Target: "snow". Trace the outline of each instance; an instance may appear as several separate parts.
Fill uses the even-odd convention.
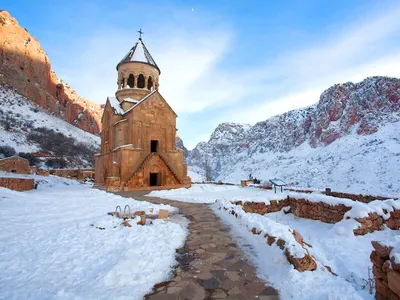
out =
[[[243,179],[248,178],[249,173],[263,182],[272,178],[280,178],[292,186],[309,189],[310,187],[322,189],[329,187],[334,191],[380,195],[398,195],[400,191],[400,175],[397,167],[400,163],[400,141],[398,134],[400,127],[400,121],[382,126],[377,133],[365,136],[355,135],[346,136],[324,147],[312,148],[306,143],[286,153],[274,152],[254,153],[250,158],[246,155],[242,157],[238,155],[238,161],[230,161],[216,178],[225,182],[239,183]]]
[[[188,176],[191,177],[192,182],[200,182],[204,181],[205,178],[201,175],[193,171],[189,170],[188,171]]]
[[[110,97],[112,96],[108,97],[108,100],[111,106],[116,114],[120,114],[120,115],[124,114],[124,112],[120,105],[120,103],[116,97]]]
[[[145,54],[145,52],[141,40],[139,40],[137,44],[134,52],[130,60],[133,61],[137,61],[142,62],[149,63],[149,62]]]
[[[0,281],[1,299],[142,299],[145,294],[151,291],[154,284],[167,280],[171,274],[171,268],[175,263],[175,249],[183,245],[187,232],[187,220],[175,214],[176,209],[166,205],[157,205],[118,196],[94,189],[89,185],[82,185],[75,181],[52,176],[46,177],[34,176],[35,180],[40,181],[38,190],[23,192],[16,192],[0,187],[0,264],[1,274]],[[152,225],[139,226],[131,220],[132,228],[120,226],[121,220],[107,215],[108,211],[113,211],[118,204],[123,207],[128,203],[132,210],[144,210],[148,212],[153,208],[155,214],[160,209],[167,209],[172,213],[169,220],[154,220]]]
[[[211,203],[214,210],[223,221],[230,225],[234,239],[244,250],[246,254],[254,263],[260,276],[279,290],[281,299],[371,299],[375,298],[369,292],[368,278],[372,276],[372,264],[369,257],[373,249],[371,241],[376,240],[399,244],[400,231],[391,230],[386,227],[383,231],[378,231],[361,236],[355,236],[352,231],[360,225],[355,219],[346,219],[347,215],[353,218],[365,216],[367,212],[376,212],[384,217],[395,208],[399,209],[400,201],[391,199],[383,201],[373,201],[367,204],[346,199],[332,197],[317,193],[312,194],[287,192],[275,194],[271,191],[254,188],[224,185],[204,184],[194,184],[191,188],[159,191],[153,191],[150,196],[160,197],[182,202]],[[282,200],[288,196],[315,202],[323,202],[331,205],[342,204],[352,207],[343,220],[335,224],[329,224],[314,220],[299,218],[291,214],[286,214],[282,211],[263,215],[245,213],[240,206],[233,205],[231,201],[248,201],[268,203],[272,200]],[[298,272],[287,260],[282,250],[276,245],[268,246],[264,237],[265,233],[284,239],[292,255],[299,257],[304,256],[305,250],[293,241],[293,229],[301,234],[305,242],[310,243],[312,247],[304,246],[315,259],[318,266],[315,271]],[[396,260],[400,260],[400,247],[396,247],[391,254]],[[231,214],[230,210],[218,209],[222,207],[235,207],[238,218]],[[324,265],[330,266],[338,276],[333,275],[327,271]],[[251,231],[252,227],[263,233],[255,236]],[[383,209],[387,209],[388,213],[384,214]]]
[[[298,231],[303,237],[306,242],[311,244],[313,248],[307,247],[311,255],[315,257],[318,266],[316,271],[297,272],[288,262],[282,251],[276,245],[268,246],[263,235],[254,235],[233,216],[223,210],[219,210],[216,204],[213,208],[221,218],[232,227],[234,238],[245,251],[257,268],[259,275],[278,289],[282,300],[283,299],[374,299],[373,295],[369,295],[369,286],[363,287],[368,279],[368,268],[373,268],[369,257],[373,249],[370,241],[379,239],[384,240],[393,239],[400,232],[387,229],[362,236],[356,236],[352,234],[338,235],[335,230],[335,225],[323,223],[319,221],[298,218],[291,214],[286,215],[282,212],[273,213],[254,218],[254,214],[248,214],[249,220],[258,221],[260,225],[273,221],[280,223]],[[338,276],[334,276],[325,270],[324,265],[329,265]]]
[[[193,183],[194,182],[200,182],[205,181],[205,174],[204,170],[196,166],[188,166],[188,176],[190,176]]]
[[[167,190],[153,191],[148,196],[164,198],[185,202],[202,203],[213,203],[217,200],[262,202],[269,205],[271,200],[283,200],[288,197],[299,199],[303,199],[315,203],[322,202],[331,205],[337,205],[342,204],[352,209],[345,213],[345,218],[349,217],[353,219],[367,217],[369,213],[376,213],[385,219],[389,218],[391,212],[395,209],[400,210],[400,200],[395,200],[391,199],[385,200],[376,200],[369,203],[364,203],[344,198],[340,198],[329,196],[316,192],[311,194],[307,193],[287,192],[289,191],[274,193],[273,190],[268,190],[256,188],[226,185],[204,184],[193,184],[191,188],[184,188]]]
[[[167,198],[171,200],[176,200],[184,202],[201,203],[213,203],[218,199],[224,199],[234,201],[242,200],[243,201],[251,201],[262,202],[270,200],[276,200],[277,198],[274,194],[258,189],[248,188],[244,188],[237,186],[210,184],[193,184],[191,188],[183,188],[168,190],[152,191],[148,196],[154,197]],[[287,196],[281,194],[278,199],[283,199]]]
[[[23,96],[11,89],[0,85],[0,117],[3,118],[12,117],[22,124],[18,128],[13,126],[12,131],[7,131],[0,125],[0,145],[7,145],[12,147],[18,152],[35,152],[41,150],[38,145],[27,140],[26,136],[30,129],[25,130],[24,128],[28,123],[34,128],[44,127],[50,129],[63,133],[64,135],[72,137],[78,142],[97,147],[100,145],[100,139],[99,137],[84,131],[52,115]]]

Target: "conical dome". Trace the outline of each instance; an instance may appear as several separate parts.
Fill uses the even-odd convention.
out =
[[[160,73],[162,73],[144,44],[141,38],[139,38],[138,42],[134,45],[121,61],[119,62],[117,66],[117,71],[119,66],[126,63],[135,62],[140,62],[148,64],[154,66]]]

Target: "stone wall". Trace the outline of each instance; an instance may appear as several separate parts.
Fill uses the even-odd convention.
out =
[[[7,178],[1,177],[0,180],[0,187],[3,187],[17,191],[23,191],[32,190],[34,187],[34,179],[22,178]]]
[[[13,156],[8,158],[2,159],[0,161],[0,170],[2,171],[19,174],[29,174],[31,173],[31,169],[29,163],[29,161],[20,157],[16,156]]]
[[[50,174],[61,177],[64,177],[78,179],[83,179],[88,177],[93,178],[94,176],[94,169],[55,169],[50,171]]]
[[[270,205],[266,205],[265,203],[261,202],[246,202],[242,205],[245,212],[253,213],[257,213],[263,215],[266,213],[276,212],[281,210],[284,207],[289,207],[289,209],[285,211],[288,213],[290,212],[299,217],[310,219],[319,220],[326,223],[336,223],[342,220],[345,213],[351,209],[351,207],[347,207],[342,204],[334,205],[334,206],[321,202],[315,203],[304,199],[288,198],[288,199],[277,201],[274,200],[270,201]],[[237,202],[234,204],[241,204],[241,202]]]
[[[375,282],[376,290],[375,298],[380,300],[384,300],[388,299],[393,300],[400,300],[400,264],[396,264],[394,257],[390,255],[394,247],[387,246],[380,242],[372,241],[372,243],[374,250],[371,254],[370,258],[373,264],[373,268],[372,271],[375,278]]]
[[[302,218],[311,219],[333,224],[343,220],[344,216],[351,208],[342,204],[332,205],[322,202],[312,202],[305,199],[298,199],[289,197],[281,201],[271,200],[269,206],[263,202],[247,202],[237,201],[233,203],[242,206],[244,211],[248,213],[256,213],[262,215],[279,211],[286,207],[285,213],[292,213],[297,216]],[[355,219],[360,223],[360,227],[354,230],[354,235],[362,235],[373,232],[377,230],[384,230],[384,223],[392,230],[400,230],[400,211],[396,210],[390,213],[390,217],[386,220],[381,216],[376,213],[370,213],[367,217]]]

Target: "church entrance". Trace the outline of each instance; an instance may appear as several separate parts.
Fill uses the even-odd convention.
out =
[[[159,178],[158,177],[158,173],[150,173],[150,186],[156,186],[160,185],[158,183]]]
[[[151,140],[151,152],[158,152],[158,140]]]

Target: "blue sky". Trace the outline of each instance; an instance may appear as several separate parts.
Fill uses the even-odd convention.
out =
[[[117,74],[114,67],[138,39],[137,29],[142,28],[144,32],[143,40],[161,70],[160,91],[179,116],[177,123],[179,134],[190,149],[201,141],[206,141],[219,123],[228,121],[253,124],[289,110],[310,105],[317,102],[321,93],[334,84],[350,81],[357,82],[369,76],[378,75],[400,77],[400,1],[389,0],[315,1],[222,1],[123,1],[29,1],[3,0],[1,9],[6,9],[39,41],[49,57],[55,72],[82,96],[98,103],[104,103],[107,96],[115,94]]]

